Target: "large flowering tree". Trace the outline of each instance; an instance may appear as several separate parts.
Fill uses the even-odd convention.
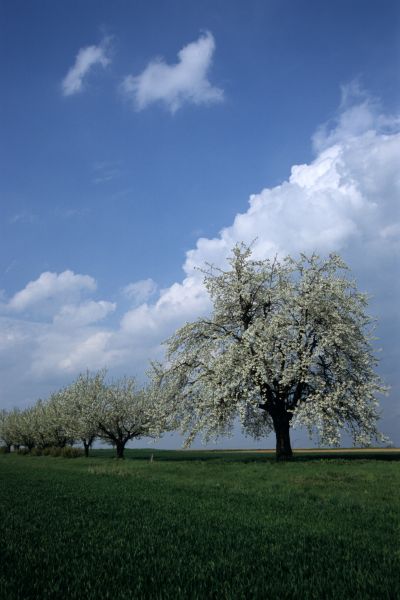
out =
[[[376,364],[371,345],[372,320],[366,315],[367,298],[346,275],[347,267],[338,255],[332,254],[324,260],[315,255],[309,257],[302,255],[297,261],[289,257],[282,260],[254,260],[248,247],[239,244],[233,250],[228,271],[209,266],[205,270],[205,285],[213,303],[213,312],[209,318],[201,318],[180,328],[167,343],[167,364],[155,366],[154,375],[156,386],[165,408],[186,435],[187,445],[201,431],[206,439],[230,432],[238,415],[245,432],[258,438],[275,430],[277,459],[291,458],[290,428],[296,424],[307,426],[311,433],[318,432],[321,443],[338,446],[343,429],[350,430],[355,444],[366,445],[373,439],[382,439],[376,427],[378,416],[377,393],[385,391],[374,369]]]

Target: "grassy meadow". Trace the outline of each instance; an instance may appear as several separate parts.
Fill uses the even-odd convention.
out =
[[[395,453],[327,454],[302,453],[291,463],[277,464],[269,453],[239,452],[154,451],[154,460],[150,461],[151,450],[128,450],[126,461],[111,459],[112,451],[96,450],[91,457],[73,459],[11,455],[0,455],[0,600],[114,599],[123,600],[132,598],[171,599],[312,599],[393,600],[400,597],[400,455]]]

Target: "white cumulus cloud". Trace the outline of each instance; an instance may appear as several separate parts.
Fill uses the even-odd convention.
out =
[[[267,188],[250,197],[248,210],[236,216],[232,224],[222,230],[216,239],[200,238],[195,248],[187,252],[184,268],[186,277],[160,293],[159,299],[151,303],[145,303],[125,313],[121,320],[121,332],[141,340],[142,345],[148,341],[149,346],[171,334],[176,327],[207,312],[211,306],[202,282],[203,276],[199,269],[207,262],[223,267],[232,247],[238,242],[253,243],[254,256],[261,258],[303,252],[329,253],[334,250],[342,252],[356,272],[367,255],[371,265],[371,278],[377,258],[397,251],[395,241],[399,236],[399,228],[393,224],[399,221],[400,178],[398,168],[398,157],[400,153],[400,134],[382,135],[375,131],[368,131],[357,137],[347,138],[320,153],[312,163],[294,166],[287,181],[273,188]]]
[[[133,101],[138,110],[143,109],[153,102],[163,102],[173,114],[185,103],[202,104],[208,104],[222,101],[224,96],[223,90],[212,85],[208,80],[207,75],[212,63],[215,46],[214,38],[209,31],[200,36],[198,40],[187,45],[178,52],[178,60],[176,64],[169,65],[161,58],[153,60],[149,63],[142,73],[136,76],[129,75],[123,80],[122,89],[126,96]]]
[[[64,96],[70,96],[82,91],[84,79],[93,68],[98,65],[104,68],[111,62],[108,51],[109,47],[109,39],[107,38],[99,45],[93,45],[81,48],[78,52],[74,64],[69,70],[62,82],[62,92]]]
[[[154,295],[157,290],[157,285],[155,281],[150,278],[142,280],[140,280],[129,284],[123,288],[122,292],[128,299],[132,300],[135,304],[139,304],[147,301],[150,297]]]
[[[28,283],[25,288],[17,292],[10,300],[7,307],[13,311],[20,312],[50,303],[64,303],[73,298],[79,297],[83,291],[96,291],[96,282],[91,276],[76,274],[69,269],[59,274],[52,272],[44,272],[35,280]]]
[[[59,325],[65,325],[66,327],[87,325],[93,323],[103,320],[106,316],[115,311],[116,307],[115,303],[104,301],[96,301],[90,300],[76,305],[72,304],[63,305],[58,313],[54,317],[53,322]]]
[[[0,363],[9,376],[9,383],[3,381],[7,389],[8,384],[14,389],[16,379],[21,387],[33,381],[53,380],[57,381],[79,369],[82,364],[87,368],[97,368],[97,365],[114,364],[119,351],[109,347],[108,341],[114,337],[114,333],[105,329],[104,320],[116,310],[116,304],[105,300],[86,299],[85,296],[93,294],[97,288],[95,279],[87,275],[76,274],[68,270],[61,273],[44,272],[35,280],[30,282],[7,302],[6,297],[0,306]],[[0,403],[4,392],[0,383]]]
[[[341,103],[336,115],[334,118],[318,127],[312,138],[314,149],[318,152],[346,139],[349,139],[361,135],[367,131],[372,130],[389,133],[399,131],[400,121],[399,115],[388,115],[383,113],[379,99],[372,96],[360,85],[359,81],[355,80],[347,84],[341,86]]]
[[[47,360],[47,352],[43,356],[39,351],[36,356],[32,368],[34,375],[47,375],[52,369],[67,374],[74,374],[82,370],[82,365],[85,365],[85,369],[95,369],[102,368],[115,363],[118,358],[118,351],[112,348],[109,343],[113,333],[106,331],[94,331],[86,334],[83,338],[75,340],[71,340],[69,347],[61,353],[58,346],[56,337],[49,337],[46,344],[53,344],[55,351],[50,361]]]
[[[209,308],[209,302],[200,277],[186,277],[182,283],[175,283],[170,287],[161,291],[159,298],[152,304],[145,303],[125,313],[121,320],[121,329],[119,333],[125,336],[136,336],[152,342],[161,341],[172,332],[174,327],[178,327],[187,320],[193,319],[194,315],[198,316],[205,313]]]

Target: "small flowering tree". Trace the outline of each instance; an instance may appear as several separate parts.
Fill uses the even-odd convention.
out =
[[[74,442],[74,437],[69,430],[68,416],[65,411],[65,398],[68,396],[66,388],[63,388],[51,394],[45,405],[45,422],[47,426],[47,433],[49,445],[54,447],[63,448],[67,445],[72,445]]]
[[[34,447],[41,449],[49,447],[53,445],[53,438],[50,429],[49,420],[49,416],[47,408],[47,402],[39,398],[31,408],[29,416],[30,420],[30,425],[34,433],[33,437]]]
[[[12,445],[16,443],[15,438],[14,415],[15,411],[9,412],[4,409],[0,409],[0,440],[4,443],[6,452],[10,453]]]
[[[18,446],[23,446],[29,450],[29,451],[33,449],[35,445],[35,432],[33,428],[33,422],[32,418],[33,408],[27,408],[23,410],[14,409],[14,444]]]
[[[99,397],[97,417],[99,437],[116,448],[117,458],[123,458],[125,446],[131,439],[145,436],[153,437],[156,429],[155,419],[150,394],[145,390],[137,390],[134,378],[125,378],[104,387]]]
[[[88,370],[85,374],[80,374],[76,380],[65,390],[63,412],[66,417],[67,427],[70,436],[75,439],[79,440],[83,443],[85,456],[89,457],[89,451],[95,439],[98,435],[99,425],[99,417],[98,419],[100,397],[105,388],[104,380],[106,373],[105,369],[92,374]]]
[[[35,446],[41,449],[57,445],[61,447],[65,445],[68,439],[64,437],[64,420],[61,416],[59,401],[60,393],[52,395],[51,399],[47,401],[39,400],[32,406],[22,410],[15,408],[9,412],[5,411],[1,411],[0,416],[0,438],[4,439],[7,448],[10,449],[12,445],[17,450],[21,445],[31,451]]]
[[[297,261],[289,257],[283,260],[254,260],[248,247],[239,244],[233,250],[228,271],[209,266],[205,272],[205,284],[214,306],[212,315],[187,324],[176,332],[167,343],[167,366],[154,365],[153,379],[166,411],[187,436],[188,445],[202,431],[206,438],[230,432],[238,415],[245,432],[257,438],[275,431],[277,459],[291,459],[290,427],[297,424],[306,426],[311,434],[316,431],[322,443],[339,445],[342,428],[348,428],[356,444],[366,445],[373,439],[383,439],[376,427],[378,416],[376,394],[385,390],[374,370],[376,363],[371,346],[371,320],[365,313],[367,299],[345,275],[347,267],[338,255],[332,253],[325,261],[314,255],[309,257],[302,255]]]
[[[68,434],[65,415],[63,411],[63,403],[64,389],[52,394],[48,400],[39,399],[26,413],[26,418],[29,419],[29,430],[32,434],[31,447],[36,447],[42,450],[46,448],[55,447],[63,448],[68,444],[72,444],[73,440]]]
[[[17,450],[21,445],[30,450],[35,446],[35,434],[31,417],[33,408],[27,408],[22,410],[15,408],[10,411],[0,411],[0,438],[3,438],[6,443],[6,447],[9,451],[12,445]]]

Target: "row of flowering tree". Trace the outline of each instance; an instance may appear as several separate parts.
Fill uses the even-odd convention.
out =
[[[96,438],[115,447],[118,458],[123,458],[126,444],[134,438],[153,437],[159,434],[160,419],[156,412],[150,389],[138,389],[133,378],[124,378],[107,385],[105,381],[105,370],[94,373],[87,372],[81,375],[70,385],[52,394],[47,401],[38,400],[35,405],[23,410],[2,411],[0,415],[0,436],[8,450],[22,446],[27,449],[56,447],[60,448],[77,443],[82,443],[86,457]]]
[[[166,430],[180,429],[189,445],[199,433],[207,439],[231,433],[238,419],[245,433],[258,439],[275,432],[277,458],[284,460],[292,458],[290,431],[294,425],[304,426],[325,445],[339,445],[343,431],[348,430],[355,444],[362,446],[388,440],[378,432],[379,407],[377,395],[387,391],[375,370],[376,362],[372,346],[374,321],[366,314],[367,296],[359,292],[354,281],[347,277],[348,268],[338,255],[332,254],[324,260],[315,255],[271,260],[255,260],[249,247],[241,244],[234,247],[227,271],[208,265],[204,271],[204,283],[213,304],[213,310],[209,316],[184,325],[167,342],[166,363],[153,365],[152,381],[146,390],[137,390],[132,379],[125,379],[111,385],[105,385],[104,372],[82,375],[69,387],[56,393],[46,402],[39,402],[32,408],[3,415],[2,436],[5,443],[26,445],[65,444],[70,440],[81,440],[86,453],[96,437],[115,445],[118,457],[122,457],[126,443],[134,437],[155,435]]]

